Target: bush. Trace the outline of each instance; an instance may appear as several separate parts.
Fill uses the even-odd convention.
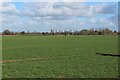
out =
[[[9,35],[13,33],[11,31],[7,29],[8,30],[4,30],[2,34],[5,35]]]

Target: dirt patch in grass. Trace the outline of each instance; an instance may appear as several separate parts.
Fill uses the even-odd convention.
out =
[[[76,57],[74,56],[78,57],[75,55],[71,55],[73,56],[68,56],[56,57],[52,57],[40,58],[28,58],[22,59],[10,60],[1,60],[0,63],[4,64],[5,63],[14,63],[27,61],[34,61],[43,60],[56,59],[63,59],[67,57]]]
[[[0,61],[0,63],[4,63],[2,64],[7,63],[13,63],[18,62],[31,61],[42,60],[55,59],[60,59],[62,58],[49,57],[45,58],[30,58],[22,59],[10,60],[4,60]]]
[[[0,35],[3,36],[18,36],[16,35]]]

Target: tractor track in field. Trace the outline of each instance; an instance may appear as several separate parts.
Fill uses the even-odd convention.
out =
[[[4,64],[7,63],[14,63],[27,61],[34,61],[43,60],[56,59],[63,59],[69,57],[78,57],[75,55],[71,55],[73,56],[69,56],[57,57],[52,57],[40,58],[26,58],[22,59],[10,60],[1,60],[0,63]]]

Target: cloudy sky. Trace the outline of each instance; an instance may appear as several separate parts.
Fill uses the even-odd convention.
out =
[[[84,0],[83,0],[80,2],[41,2],[12,2],[11,0],[8,2],[4,2],[0,3],[0,16],[2,16],[2,18],[0,18],[0,23],[2,27],[2,29],[0,28],[0,31],[2,31],[6,29],[9,29],[13,31],[42,31],[49,31],[52,29],[61,31],[68,30],[72,30],[74,31],[83,29],[98,28],[105,28],[107,27],[113,30],[117,30],[118,29],[117,25],[118,23],[117,19],[118,9],[118,3],[116,2],[87,2]]]

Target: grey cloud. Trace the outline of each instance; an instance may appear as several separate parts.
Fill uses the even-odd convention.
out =
[[[104,4],[106,3],[102,4],[96,5],[94,7],[95,12],[99,14],[114,14],[116,11],[117,10],[116,6],[117,8],[116,4]]]
[[[5,7],[3,13],[4,14],[16,15],[22,17],[28,17],[33,18],[35,19],[37,17],[36,21],[37,20],[64,20],[78,17],[93,18],[98,14],[113,14],[115,11],[116,6],[115,5],[107,4],[108,3],[103,4],[99,3],[101,4],[91,5],[93,6],[89,5],[84,4],[86,3],[73,2],[69,3],[71,2],[43,2],[35,3],[37,2],[33,2],[31,3],[24,3],[24,7],[23,10],[20,11],[16,9],[15,5],[14,5],[11,3],[8,4],[10,5],[6,5],[6,4],[2,7]]]
[[[75,17],[79,16],[84,17],[92,17],[94,14],[92,9],[91,6],[88,6],[84,4],[78,3],[65,3],[61,2],[49,3],[45,2],[47,3],[35,3],[31,4],[33,3],[28,4],[28,3],[26,4],[23,12],[21,15],[21,16],[36,17],[44,17],[49,16],[54,17],[50,19],[59,19],[57,20],[62,19],[68,19],[68,17]]]

